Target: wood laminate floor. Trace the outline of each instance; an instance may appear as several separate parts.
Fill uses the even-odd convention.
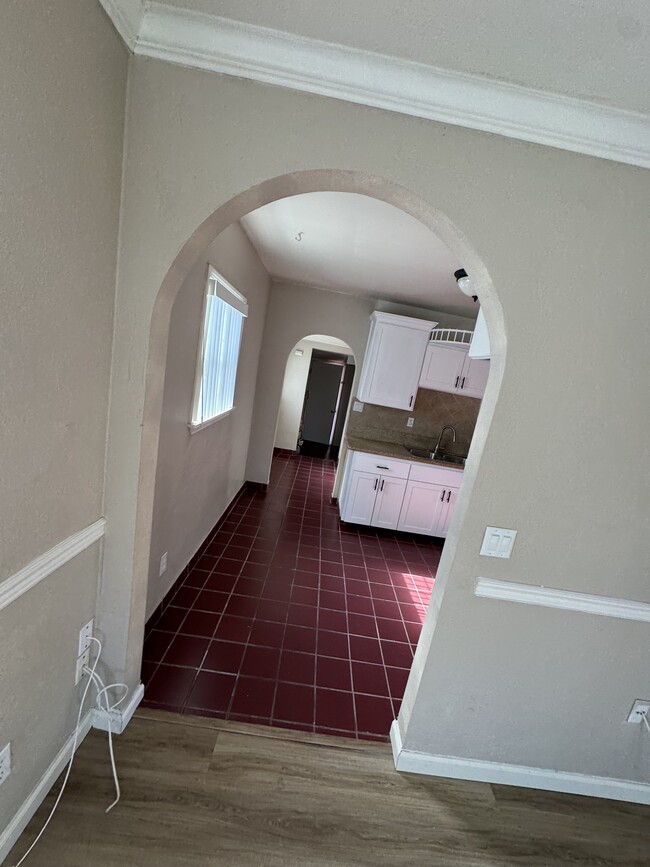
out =
[[[232,867],[381,867],[441,865],[452,867],[495,867],[499,865],[650,865],[650,808],[590,798],[400,774],[394,770],[389,746],[213,719],[205,719],[141,710],[116,742],[123,801],[107,816],[103,811],[113,798],[105,735],[93,730],[79,750],[68,788],[53,821],[24,867],[185,867],[201,865]],[[49,795],[6,863],[14,864],[42,824],[54,797]]]

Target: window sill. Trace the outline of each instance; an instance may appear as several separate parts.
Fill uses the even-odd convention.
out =
[[[210,426],[226,417],[232,413],[235,408],[234,406],[228,410],[213,417],[203,422],[197,424],[193,423],[188,424],[190,435],[192,435]]]

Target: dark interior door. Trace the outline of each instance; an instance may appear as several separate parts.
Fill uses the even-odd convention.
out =
[[[341,364],[332,363],[316,358],[312,358],[307,384],[302,433],[302,439],[318,443],[329,444],[332,427],[336,410],[340,384],[344,368]]]

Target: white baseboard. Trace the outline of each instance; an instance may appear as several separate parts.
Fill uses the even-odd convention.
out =
[[[0,835],[0,865],[4,861],[24,830],[34,814],[69,761],[74,740],[73,731],[36,786],[5,829]],[[144,696],[144,685],[139,683],[126,707],[111,712],[111,727],[114,734],[122,734]],[[108,722],[105,714],[94,708],[87,712],[81,723],[77,747],[81,744],[92,727],[108,732]]]
[[[53,760],[36,786],[9,823],[7,827],[0,835],[0,864],[4,861],[55,782],[66,766],[70,758],[74,740],[74,731]],[[91,709],[85,716],[81,723],[77,747],[81,744],[92,727],[93,719],[93,713]]]
[[[615,778],[594,776],[548,769],[423,753],[404,749],[398,725],[396,719],[391,726],[390,736],[396,770],[402,772],[522,787],[603,798],[650,805],[650,784]]]
[[[144,694],[144,686],[141,682],[133,693],[128,703],[122,708],[118,708],[110,712],[110,726],[113,734],[121,734],[125,729],[143,698]],[[93,714],[92,727],[102,731],[108,731],[109,727],[109,721],[106,713],[95,708]]]

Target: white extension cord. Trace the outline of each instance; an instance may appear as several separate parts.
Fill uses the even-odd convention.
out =
[[[60,802],[69,778],[78,744],[82,714],[85,702],[91,683],[97,688],[96,705],[99,710],[106,714],[108,725],[108,731],[109,751],[116,794],[115,800],[106,808],[106,814],[119,802],[121,795],[113,748],[111,712],[119,707],[129,693],[129,687],[123,683],[110,684],[106,686],[96,671],[102,653],[102,643],[96,638],[91,636],[90,640],[98,644],[98,652],[92,667],[83,666],[83,670],[89,677],[83,692],[77,717],[70,759],[68,763],[63,783],[52,808],[46,820],[38,834],[28,849],[14,867],[20,867],[39,841],[47,828]],[[108,691],[120,687],[124,688],[124,693],[114,704],[109,704]]]

